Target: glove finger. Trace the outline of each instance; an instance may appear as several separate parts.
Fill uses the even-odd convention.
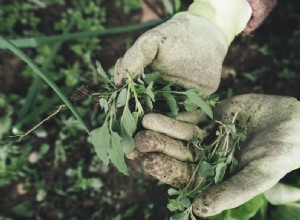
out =
[[[203,178],[199,177],[195,181],[194,177],[191,181],[191,178],[195,176],[193,175],[196,165],[180,161],[166,155],[159,153],[148,153],[141,159],[141,164],[144,170],[151,175],[157,179],[165,183],[177,188],[184,187],[190,182],[189,186],[193,186],[196,181],[203,181]]]
[[[144,157],[144,153],[143,153],[138,150],[134,150],[130,152],[125,154],[126,158],[130,160],[135,160],[142,157],[143,155]]]
[[[202,155],[200,150],[198,150],[194,147],[189,148],[182,142],[156,132],[148,130],[146,130],[138,133],[135,138],[135,145],[138,150],[143,153],[156,152],[162,153],[169,156],[181,161],[194,162],[199,161]]]
[[[179,113],[177,117],[176,116],[176,120],[180,121],[185,122],[191,123],[196,125],[200,123],[200,122],[204,122],[207,121],[208,117],[207,116],[204,112],[200,110],[195,110],[197,111],[189,112],[185,112]]]
[[[204,139],[208,134],[206,131],[201,129],[197,126],[193,124],[176,120],[163,115],[154,113],[150,113],[150,114],[145,115],[142,121],[142,126],[143,124],[144,128],[158,132],[170,137],[181,140],[185,140],[187,141],[195,139]]]
[[[121,86],[128,77],[133,75],[137,76],[142,74],[146,66],[150,64],[157,54],[160,42],[159,37],[154,32],[148,31],[138,39],[130,49],[128,49],[123,58],[118,59],[116,63],[114,71],[115,83],[117,86]]]
[[[293,169],[295,169],[294,162],[288,162],[285,156],[278,158],[262,158],[258,160],[250,162],[250,163],[235,175],[217,185],[212,186],[200,193],[195,199],[193,205],[193,211],[197,216],[204,217],[213,216],[218,214],[225,210],[234,208],[239,206],[256,196],[264,192],[272,187],[287,173]],[[275,171],[270,168],[275,167]]]

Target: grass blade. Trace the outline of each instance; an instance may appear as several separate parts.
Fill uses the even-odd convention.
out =
[[[74,33],[65,33],[63,34],[44,37],[27,38],[23,39],[16,39],[11,41],[16,47],[23,48],[35,48],[42,45],[49,44],[57,42],[61,42],[73,40],[80,40],[85,38],[89,38],[91,37],[108,35],[113,34],[117,34],[124,33],[141,29],[158,25],[166,20],[167,19],[162,19],[164,20],[147,22],[139,24],[129,25],[128,26],[111,28],[103,30],[102,29],[100,30],[86,31]]]
[[[36,101],[37,99],[37,95],[40,91],[42,87],[42,80],[39,76],[35,76],[33,81],[29,89],[26,97],[26,101],[22,106],[19,112],[18,113],[18,121],[19,121],[27,115],[30,110],[35,108]],[[53,47],[52,53],[51,54],[43,64],[41,67],[41,70],[47,72],[52,63],[60,49],[63,44],[62,42],[58,42],[60,43],[56,43]],[[72,19],[70,24],[65,31],[65,33],[71,32],[70,31],[74,25],[74,19]]]
[[[43,73],[39,67],[34,63],[32,59],[27,56],[24,52],[19,49],[13,44],[1,36],[0,37],[0,47],[8,49],[14,53],[21,59],[25,62],[27,63],[27,65],[31,67],[34,71],[37,74],[51,87],[62,100],[65,104],[71,111],[73,114],[82,125],[85,131],[88,133],[90,132],[86,125],[79,114],[75,108],[66,97],[58,87],[47,75]]]

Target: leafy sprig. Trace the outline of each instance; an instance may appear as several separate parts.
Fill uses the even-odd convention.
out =
[[[180,109],[184,109],[188,111],[193,111],[200,108],[212,119],[213,115],[210,105],[212,101],[205,101],[202,97],[203,95],[199,89],[184,90],[178,87],[173,83],[165,82],[158,73],[146,74],[141,80],[135,76],[128,76],[126,81],[121,88],[117,88],[114,83],[113,75],[107,74],[102,68],[100,63],[97,63],[97,71],[102,82],[99,92],[94,94],[99,97],[99,103],[104,115],[104,120],[101,126],[90,133],[90,138],[95,148],[96,153],[106,166],[110,162],[115,165],[118,170],[128,176],[128,170],[125,162],[124,155],[134,149],[134,142],[133,137],[136,132],[138,124],[140,120],[146,112],[159,111],[153,108],[156,100],[163,100],[169,105],[169,111],[168,115],[172,117],[176,117]]]
[[[240,142],[246,139],[247,130],[246,127],[240,127],[236,122],[236,118],[239,112],[236,112],[230,124],[224,124],[223,122],[217,121],[218,127],[213,141],[207,146],[202,147],[200,143],[196,141],[193,142],[194,146],[201,150],[204,156],[200,159],[192,176],[190,181],[185,188],[177,190],[172,188],[167,191],[170,197],[168,205],[168,209],[175,214],[171,216],[171,220],[182,219],[196,219],[192,212],[192,202],[196,195],[210,186],[221,182],[224,178],[226,173],[233,174],[237,168],[238,162],[234,156],[235,151],[240,148],[239,147]],[[196,179],[196,175],[201,177],[199,182],[193,188],[191,185],[192,180]]]

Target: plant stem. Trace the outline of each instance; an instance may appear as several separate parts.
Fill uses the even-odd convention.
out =
[[[85,131],[89,134],[90,131],[75,108],[66,97],[59,88],[47,75],[43,73],[39,67],[35,64],[31,58],[30,58],[22,51],[13,44],[7,40],[0,36],[0,45],[8,49],[14,53],[21,59],[25,62],[27,63],[27,65],[31,67],[34,71],[37,74],[51,87],[62,100],[65,104],[71,111],[73,114],[82,125]]]
[[[42,45],[46,44],[50,44],[56,42],[61,42],[73,40],[81,40],[84,38],[88,38],[97,36],[101,36],[117,34],[129,32],[154,26],[156,26],[167,20],[168,19],[161,19],[163,20],[147,22],[139,24],[129,25],[128,26],[111,28],[103,30],[86,31],[73,33],[67,33],[63,34],[44,37],[29,38],[19,39],[12,40],[11,42],[20,48],[35,48]]]

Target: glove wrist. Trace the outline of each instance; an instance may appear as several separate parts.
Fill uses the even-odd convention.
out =
[[[252,10],[247,0],[221,0],[223,1],[215,0],[194,0],[194,3],[191,4],[188,10],[188,12],[195,15],[204,17],[209,20],[217,26],[222,32],[225,35],[228,45],[231,43],[235,36],[242,32],[250,19],[252,12]]]

